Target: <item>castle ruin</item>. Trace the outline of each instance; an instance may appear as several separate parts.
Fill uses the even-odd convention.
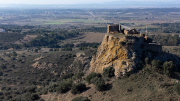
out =
[[[112,25],[107,25],[107,34],[110,34],[115,35],[116,33],[117,37],[119,34],[119,38],[124,38],[125,40],[125,42],[131,43],[136,47],[134,48],[138,48],[138,47],[142,50],[147,50],[154,51],[160,53],[162,50],[162,45],[158,45],[157,43],[152,43],[152,41],[150,38],[149,39],[147,34],[143,34],[139,32],[134,28],[134,29],[127,28],[123,28],[123,26],[118,24],[114,24]]]

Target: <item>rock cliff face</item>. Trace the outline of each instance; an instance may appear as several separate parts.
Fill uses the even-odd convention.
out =
[[[125,38],[119,38],[112,36],[114,35],[107,34],[104,38],[101,45],[99,47],[97,51],[95,57],[94,55],[90,63],[90,71],[92,71],[102,73],[104,68],[108,67],[109,66],[113,66],[113,67],[115,70],[115,76],[118,77],[125,74],[127,72],[133,72],[136,68],[136,64],[132,61],[133,57],[132,56],[130,60],[128,57],[129,57],[128,54],[129,54],[127,49],[119,42],[121,42],[125,41]]]

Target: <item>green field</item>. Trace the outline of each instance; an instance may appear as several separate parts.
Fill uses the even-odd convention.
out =
[[[53,20],[46,20],[42,19],[38,19],[34,21],[37,22],[43,22],[45,24],[59,24],[72,23],[107,23],[105,21],[101,20],[93,20],[79,19],[67,19]]]
[[[49,24],[49,25],[53,24],[58,25],[65,24],[61,22],[57,23],[59,22],[55,23],[43,23],[45,24]]]
[[[0,19],[3,19],[3,17],[0,17]]]

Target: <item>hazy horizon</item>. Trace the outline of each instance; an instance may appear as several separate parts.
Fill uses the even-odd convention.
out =
[[[159,1],[155,0],[91,0],[87,1],[87,0],[86,1],[82,0],[67,0],[63,1],[55,0],[43,0],[43,3],[42,0],[34,0],[28,1],[30,0],[26,1],[28,0],[3,0],[3,1],[1,0],[0,3],[1,4],[35,4],[39,5],[46,4],[94,4],[103,3],[115,1],[115,2],[119,2],[123,1],[130,2],[134,1],[143,2],[147,1],[148,2],[173,2],[177,1],[176,2],[179,0],[158,0]]]

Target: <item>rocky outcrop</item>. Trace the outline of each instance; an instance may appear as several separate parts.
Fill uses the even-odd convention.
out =
[[[121,43],[121,42],[125,41],[125,37],[123,38],[114,37],[113,35],[107,34],[104,38],[101,45],[99,47],[95,56],[94,55],[90,63],[90,71],[92,71],[102,73],[104,68],[111,66],[115,69],[115,73],[116,77],[118,77],[127,73],[128,72],[133,72],[136,68],[136,63],[132,60],[134,60],[138,57],[135,56],[138,54],[130,52],[129,52],[127,48],[124,47]]]

